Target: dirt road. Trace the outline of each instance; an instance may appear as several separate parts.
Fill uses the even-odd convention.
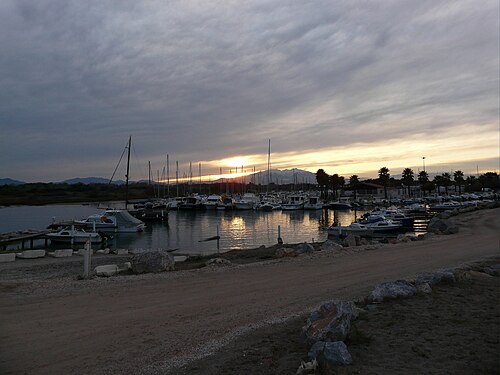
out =
[[[89,374],[159,373],[180,361],[199,356],[212,350],[235,334],[267,322],[278,321],[306,312],[323,301],[342,298],[352,299],[365,295],[374,284],[444,267],[450,267],[489,256],[499,255],[500,209],[475,212],[460,216],[462,228],[459,234],[403,244],[385,246],[376,250],[356,253],[340,257],[311,256],[233,267],[185,271],[161,275],[116,277],[105,280],[74,281],[62,288],[60,280],[48,281],[42,286],[54,289],[48,293],[35,289],[31,294],[2,289],[0,300],[0,373],[61,374],[73,373]]]

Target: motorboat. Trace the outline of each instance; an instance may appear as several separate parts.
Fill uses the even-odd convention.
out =
[[[234,201],[234,205],[235,209],[242,210],[250,210],[254,208],[259,202],[258,198],[255,194],[251,193],[245,193],[241,198],[241,199]]]
[[[359,236],[365,236],[367,237],[373,235],[373,230],[367,226],[359,223],[355,222],[347,226],[330,226],[327,231],[329,235],[340,237],[345,236],[351,234]]]
[[[90,240],[92,244],[93,243],[100,243],[103,241],[103,237],[99,233],[93,232],[87,232],[81,229],[75,229],[73,225],[71,228],[64,228],[57,232],[47,234],[47,238],[53,242],[72,243],[85,243]]]
[[[307,210],[319,210],[323,209],[323,203],[318,196],[309,196],[307,200],[308,201],[304,203],[304,209]]]
[[[302,195],[290,195],[288,198],[287,202],[281,205],[282,212],[283,211],[301,210],[304,209],[305,197]]]
[[[186,197],[183,201],[178,207],[179,210],[198,210],[205,209],[205,207],[200,198],[196,196],[192,196],[190,197]]]
[[[402,224],[393,222],[394,221],[388,220],[381,220],[371,223],[365,225],[365,226],[372,231],[372,234],[385,234],[394,233],[400,231],[402,227]]]
[[[216,209],[218,205],[222,203],[222,199],[220,195],[219,195],[214,194],[209,196],[205,199],[203,203],[205,207],[205,209],[210,210],[214,210]]]
[[[131,215],[127,210],[115,209],[105,210],[105,213],[91,215],[83,220],[74,220],[71,224],[88,229],[97,230],[105,232],[140,232],[144,230],[145,224],[141,221]]]
[[[443,211],[457,209],[461,207],[463,205],[459,202],[453,201],[446,201],[448,202],[444,202],[433,205],[430,208],[431,211]]]
[[[114,221],[117,227],[114,230],[121,233],[128,233],[141,232],[144,230],[145,226],[144,222],[132,216],[127,210],[119,209],[113,209],[111,210],[105,210],[104,216]]]
[[[226,196],[222,196],[221,198],[221,202],[217,203],[216,210],[222,211],[220,210],[232,210],[234,207],[233,199],[230,197]]]
[[[95,230],[108,231],[115,231],[118,227],[115,216],[108,216],[104,213],[102,214],[94,214],[89,216],[83,220],[75,220],[74,223],[77,226]]]
[[[166,205],[167,209],[171,210],[175,210],[179,209],[179,206],[184,202],[185,198],[186,197],[173,197],[175,198],[171,198],[168,200]]]
[[[338,201],[334,201],[329,203],[329,208],[336,210],[347,210],[352,208],[352,204],[350,203],[350,199],[347,197],[340,197]]]
[[[383,217],[396,223],[401,223],[402,226],[409,227],[413,226],[414,218],[408,216],[404,214],[404,212],[396,208],[389,208],[387,209],[380,209],[374,210],[367,214],[365,214],[365,219],[369,220],[369,217],[373,216],[378,217]],[[380,220],[375,220],[378,221]]]

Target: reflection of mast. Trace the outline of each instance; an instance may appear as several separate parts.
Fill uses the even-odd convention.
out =
[[[267,193],[269,193],[269,187],[271,179],[271,163],[270,159],[271,149],[271,141],[269,138],[268,149],[268,161],[267,165],[268,169],[268,180],[267,189]]]
[[[170,171],[169,170],[169,156],[167,153],[167,160],[166,158],[167,162],[167,194],[169,198],[170,196],[170,191],[169,186],[170,188],[169,175]]]

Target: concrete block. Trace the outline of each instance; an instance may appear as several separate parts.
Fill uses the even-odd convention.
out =
[[[73,252],[73,255],[79,255],[84,256],[86,253],[86,249],[78,249],[78,250]],[[92,249],[91,248],[92,254],[94,254],[94,250]]]
[[[126,263],[121,263],[116,265],[117,267],[117,271],[118,273],[123,272],[128,272],[131,268],[131,262],[124,262]]]
[[[15,261],[16,255],[16,253],[8,253],[4,254],[0,254],[0,263],[8,262],[12,262]]]
[[[186,261],[188,257],[186,256],[174,256],[174,261],[177,262],[182,262]]]
[[[71,249],[59,249],[49,253],[47,255],[58,258],[65,257],[69,257],[73,255],[73,250]]]
[[[130,248],[129,253],[133,255],[140,254],[144,253],[146,250],[147,249],[137,248],[135,249],[131,249]]]
[[[18,258],[25,259],[31,259],[45,257],[46,251],[44,250],[25,250],[20,253],[16,253],[16,255]]]
[[[114,252],[113,253],[117,255],[127,255],[128,253],[128,249],[116,249],[112,251]]]
[[[99,254],[109,254],[110,251],[109,248],[107,248],[105,249],[97,250],[96,253]]]
[[[104,265],[95,267],[94,271],[97,275],[98,276],[105,276],[107,277],[115,275],[118,273],[118,269],[117,265],[113,264],[111,265]]]

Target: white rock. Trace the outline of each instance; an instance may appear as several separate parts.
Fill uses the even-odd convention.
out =
[[[45,250],[26,250],[16,254],[16,255],[18,258],[27,259],[31,259],[45,257],[45,253],[46,254]]]
[[[65,257],[69,257],[73,255],[73,250],[71,249],[59,249],[47,254],[50,256],[58,258]]]
[[[112,251],[114,254],[119,255],[127,255],[129,251],[127,250],[129,249],[116,249]]]
[[[0,263],[11,262],[15,261],[16,255],[16,253],[7,253],[5,254],[0,254]]]
[[[97,275],[98,276],[112,276],[118,273],[118,266],[114,264],[110,265],[104,265],[95,267],[94,271]]]

